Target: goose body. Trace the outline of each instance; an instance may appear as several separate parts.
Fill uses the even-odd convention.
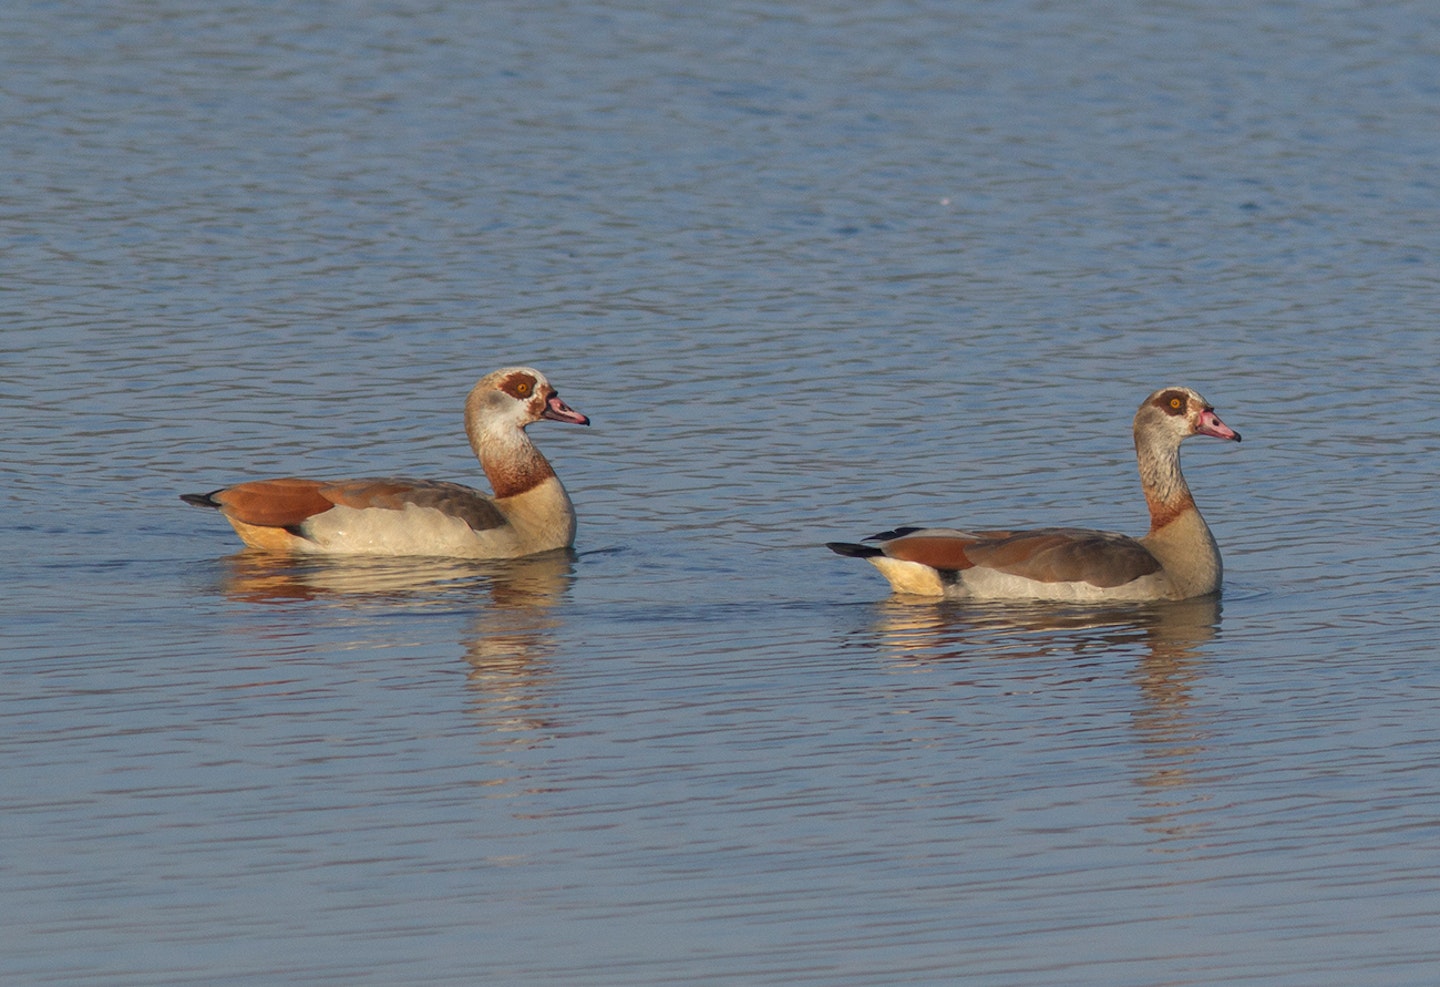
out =
[[[1134,436],[1140,473],[1151,521],[1149,532],[1139,539],[1112,532],[1063,527],[1022,530],[969,531],[950,528],[902,527],[867,538],[868,544],[829,543],[837,554],[868,559],[887,578],[895,592],[920,595],[996,599],[1070,601],[1137,601],[1191,598],[1219,591],[1222,581],[1222,562],[1216,542],[1195,504],[1180,468],[1179,444],[1194,434],[1238,442],[1242,437],[1223,423],[1203,397],[1190,388],[1172,387],[1155,391],[1142,403],[1134,418]]]
[[[295,477],[247,481],[206,493],[181,495],[187,503],[220,510],[248,547],[268,551],[348,555],[418,555],[487,558],[521,557],[572,545],[576,526],[573,504],[553,469],[524,431],[539,419],[587,425],[590,419],[567,406],[540,372],[524,366],[498,370],[481,379],[469,394],[464,411],[467,435],[493,490],[493,495],[456,483],[395,477],[330,481]]]

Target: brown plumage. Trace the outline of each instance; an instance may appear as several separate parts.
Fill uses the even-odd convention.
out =
[[[885,554],[892,558],[914,562],[940,570],[957,571],[980,566],[1046,583],[1083,582],[1105,588],[1122,585],[1160,569],[1159,561],[1132,538],[1105,532],[1071,528],[1051,528],[1014,532],[977,532],[972,536],[919,534],[890,541]]]
[[[305,521],[332,508],[404,510],[407,505],[435,508],[464,520],[471,529],[479,531],[503,526],[507,521],[490,498],[476,490],[457,483],[395,478],[361,479],[334,482],[297,478],[248,481],[202,495],[181,495],[181,499],[194,505],[220,508],[227,517],[254,526],[283,528],[298,534]]]
[[[1022,531],[963,531],[958,529],[909,527],[884,532],[866,540],[875,544],[832,543],[828,546],[839,554],[869,559],[900,593],[998,598],[1074,600],[1176,599],[1216,592],[1221,586],[1220,554],[1180,472],[1179,445],[1191,435],[1206,435],[1239,442],[1241,436],[1223,424],[1203,397],[1188,388],[1165,388],[1147,397],[1133,421],[1137,458],[1151,520],[1150,532],[1138,539],[1117,533],[1075,528],[1047,528]]]
[[[496,371],[478,382],[466,402],[466,432],[496,495],[492,496],[455,482],[401,478],[375,478],[332,481],[292,477],[247,481],[207,493],[181,495],[186,503],[219,509],[247,545],[262,550],[341,554],[446,555],[486,558],[514,557],[571,545],[575,528],[573,506],[548,461],[531,442],[523,429],[541,419],[589,425],[589,419],[568,407],[538,371],[519,367]]]

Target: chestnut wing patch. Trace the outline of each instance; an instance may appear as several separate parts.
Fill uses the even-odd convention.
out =
[[[975,564],[967,554],[967,550],[977,543],[972,539],[957,535],[921,533],[904,535],[881,546],[884,555],[898,560],[918,563],[943,571],[956,571],[970,568]]]
[[[208,498],[227,516],[252,526],[296,529],[308,518],[331,508],[334,503],[322,494],[324,482],[295,477],[245,482],[213,492]]]

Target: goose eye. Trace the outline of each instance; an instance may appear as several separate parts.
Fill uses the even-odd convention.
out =
[[[1169,402],[1170,407],[1179,410],[1182,406],[1182,400],[1178,397],[1172,397]]]
[[[516,383],[515,390],[518,396],[523,397],[528,396],[531,391],[531,384],[528,382],[522,381]]]

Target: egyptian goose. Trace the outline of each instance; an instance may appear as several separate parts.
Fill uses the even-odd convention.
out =
[[[1180,443],[1196,434],[1240,442],[1241,436],[1218,419],[1211,404],[1190,388],[1174,387],[1158,390],[1144,400],[1134,418],[1134,437],[1141,479],[1151,518],[1149,533],[1138,539],[1110,532],[1070,528],[968,532],[954,529],[905,527],[871,536],[872,545],[832,542],[827,546],[840,555],[869,559],[898,592],[921,595],[995,599],[1077,601],[1130,601],[1192,598],[1220,590],[1223,566],[1215,540],[1195,504],[1180,467]]]
[[[511,559],[572,545],[576,526],[573,505],[551,466],[525,432],[527,425],[542,419],[588,426],[590,419],[567,406],[542,374],[528,367],[510,367],[486,375],[471,390],[465,406],[465,423],[470,442],[494,491],[494,497],[453,482],[394,478],[330,481],[290,478],[249,481],[203,494],[184,494],[181,499],[194,505],[219,509],[249,547],[270,551],[362,555],[416,555]]]

